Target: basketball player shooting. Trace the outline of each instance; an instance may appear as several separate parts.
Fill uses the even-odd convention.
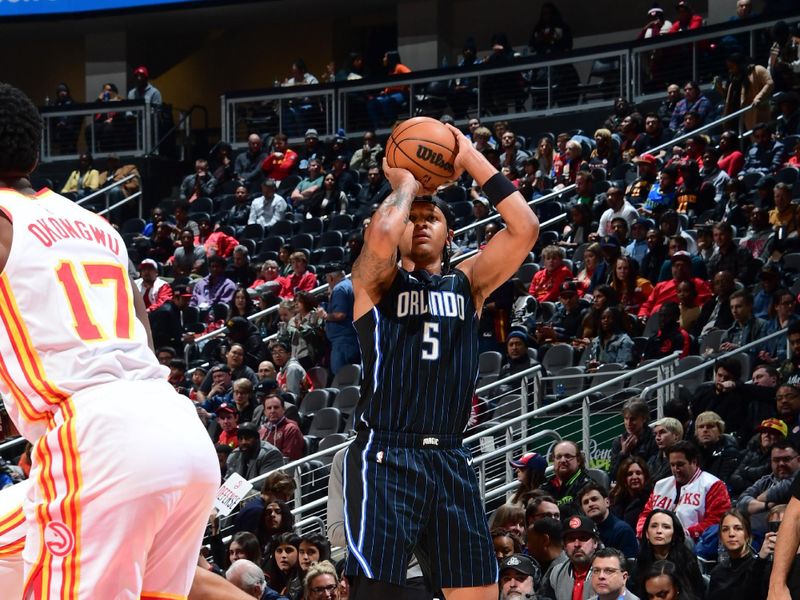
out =
[[[29,177],[37,163],[42,131],[41,117],[29,99],[14,87],[0,83],[0,388],[9,414],[22,435],[33,443],[31,479],[34,483],[24,501],[24,598],[138,598],[147,599],[186,598],[193,579],[201,540],[218,484],[219,468],[213,447],[190,402],[175,392],[149,346],[145,305],[127,276],[128,255],[121,237],[105,220],[50,190],[33,191]]]
[[[478,372],[478,321],[484,301],[491,292],[514,274],[537,240],[539,222],[516,189],[454,128],[449,126],[458,143],[454,177],[467,170],[506,222],[506,228],[493,237],[480,253],[449,269],[449,249],[453,236],[453,215],[445,202],[427,195],[409,170],[382,165],[393,190],[374,215],[366,231],[364,247],[352,270],[355,295],[354,320],[362,351],[364,371],[356,439],[348,449],[344,464],[345,524],[349,552],[346,573],[353,578],[353,595],[355,599],[401,597],[410,553],[415,552],[429,565],[432,589],[441,588],[448,600],[496,600],[498,569],[469,452],[462,444]]]

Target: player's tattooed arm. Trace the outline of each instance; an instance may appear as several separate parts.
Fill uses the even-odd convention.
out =
[[[397,189],[384,200],[379,207],[377,212],[383,217],[391,217],[396,210],[403,218],[403,224],[406,225],[409,221],[409,212],[411,204],[416,196],[415,191],[410,185]]]

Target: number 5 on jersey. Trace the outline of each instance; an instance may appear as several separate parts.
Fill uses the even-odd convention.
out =
[[[105,286],[109,283],[113,284],[115,304],[113,329],[117,338],[130,339],[134,336],[131,315],[132,298],[127,283],[127,274],[121,265],[110,263],[80,263],[90,286]],[[68,261],[62,261],[56,269],[57,276],[67,298],[73,316],[75,331],[83,341],[100,341],[108,339],[92,311],[91,307],[86,299],[83,286],[78,280],[75,265]]]
[[[440,345],[438,337],[439,331],[439,323],[435,322],[425,322],[423,330],[423,340],[422,359],[427,360],[437,360],[440,355]],[[427,343],[430,347],[424,347]]]

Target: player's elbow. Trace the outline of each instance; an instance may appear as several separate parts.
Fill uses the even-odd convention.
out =
[[[521,244],[524,240],[525,245],[529,247],[533,247],[538,239],[540,227],[539,220],[533,212],[528,210],[507,225],[511,229],[513,229],[513,234],[520,239]]]

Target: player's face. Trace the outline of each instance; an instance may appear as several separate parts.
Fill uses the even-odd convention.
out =
[[[299,561],[300,567],[303,571],[307,571],[312,564],[318,562],[320,559],[320,553],[318,548],[314,545],[306,541],[301,541],[299,548]]]
[[[407,257],[416,263],[427,263],[439,259],[441,255],[449,236],[449,232],[444,214],[432,204],[427,202],[414,202],[410,208],[409,221],[400,243],[401,257]]]

